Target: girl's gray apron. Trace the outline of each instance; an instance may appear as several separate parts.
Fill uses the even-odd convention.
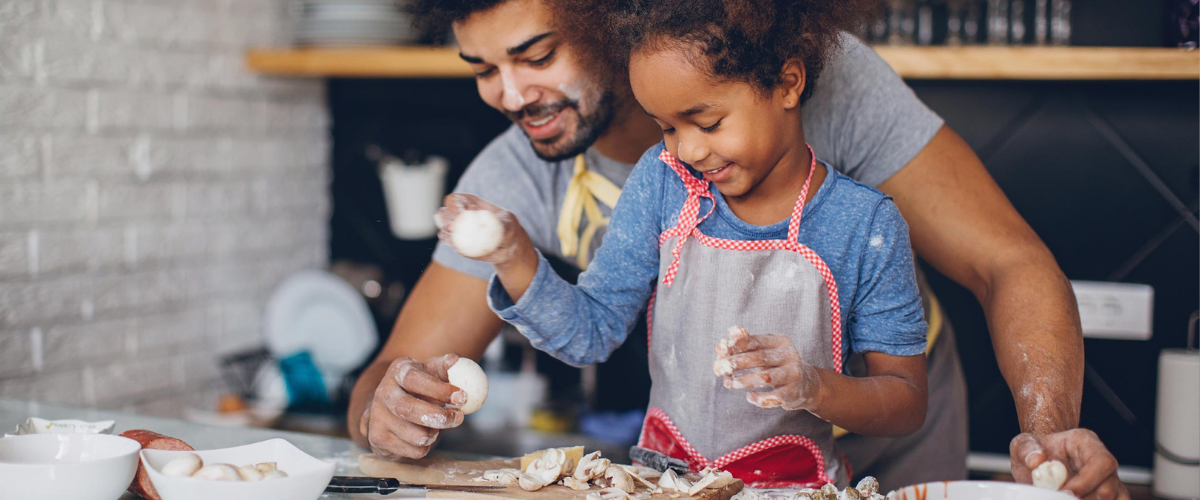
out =
[[[728,470],[752,487],[817,487],[830,482],[842,488],[850,481],[835,444],[830,424],[807,412],[760,408],[746,401],[746,391],[725,389],[721,378],[714,375],[715,347],[730,326],[741,326],[753,333],[789,334],[805,362],[837,372],[842,370],[841,314],[836,284],[820,256],[797,241],[802,210],[816,162],[814,158],[803,191],[795,205],[786,240],[740,241],[709,238],[696,228],[712,211],[698,218],[700,197],[713,198],[708,183],[695,177],[665,150],[659,157],[675,171],[687,185],[688,196],[676,226],[661,235],[660,280],[650,306],[650,370],[652,381],[650,406],[639,444],[688,461],[693,468],[715,467]]]

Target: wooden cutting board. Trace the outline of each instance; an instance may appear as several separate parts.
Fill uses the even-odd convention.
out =
[[[394,462],[381,459],[372,454],[365,454],[359,458],[359,468],[365,475],[377,477],[392,477],[405,482],[428,484],[461,485],[468,486],[493,485],[496,483],[475,481],[484,471],[507,468],[518,469],[521,461],[517,458],[500,460],[478,461],[463,461],[432,459],[410,460]],[[584,500],[589,491],[577,491],[560,485],[551,485],[534,492],[526,491],[516,486],[511,486],[503,490],[495,490],[484,493],[437,490],[428,491],[427,498],[454,498],[468,500],[494,500],[501,498],[516,500]],[[693,497],[677,494],[673,496],[667,493],[650,495],[646,500],[728,500],[743,489],[743,482],[736,479],[725,487],[717,489],[706,489]],[[698,477],[691,473],[687,478],[691,481],[697,481]],[[593,487],[592,492],[598,492],[599,488]]]

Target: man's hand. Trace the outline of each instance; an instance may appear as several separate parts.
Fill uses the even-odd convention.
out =
[[[440,430],[459,426],[463,421],[463,413],[457,409],[466,401],[465,393],[448,383],[447,370],[460,358],[454,354],[445,354],[421,363],[407,357],[393,361],[359,421],[359,431],[368,441],[373,452],[383,458],[421,458],[427,454],[438,437]]]
[[[1117,461],[1093,431],[1083,429],[1075,429],[1041,436],[1025,433],[1016,436],[1010,443],[1011,471],[1016,481],[1027,484],[1031,483],[1031,471],[1047,460],[1058,460],[1067,467],[1070,476],[1061,488],[1084,500],[1130,500],[1130,495],[1117,476]]]
[[[729,389],[770,389],[770,391],[751,391],[746,395],[750,403],[763,408],[781,407],[786,410],[810,409],[821,383],[820,374],[816,368],[804,362],[789,336],[775,334],[751,335],[743,328],[734,326],[729,331],[729,339],[721,341],[716,347],[718,358],[714,365],[714,374],[723,377],[725,387]]]

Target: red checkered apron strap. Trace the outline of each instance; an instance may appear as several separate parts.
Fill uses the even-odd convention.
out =
[[[659,159],[668,165],[680,178],[684,182],[688,196],[681,210],[677,226],[663,235],[678,236],[678,240],[672,251],[672,261],[663,277],[663,286],[670,286],[678,272],[682,247],[699,223],[709,216],[715,208],[715,202],[711,204],[709,212],[703,217],[698,216],[701,196],[714,200],[709,188],[709,183],[693,176],[680,161],[665,149],[659,154]]]
[[[822,276],[826,286],[830,304],[832,327],[832,359],[835,371],[841,373],[843,366],[842,343],[842,325],[837,284],[831,271],[822,259],[808,247],[798,243],[799,237],[799,228],[803,210],[816,166],[815,155],[810,145],[806,145],[810,154],[810,170],[799,197],[794,207],[792,216],[789,222],[788,241],[798,244],[798,251],[815,266]]]
[[[800,195],[795,204],[788,228],[788,241],[798,242],[799,234],[799,229],[802,213],[816,166],[815,154],[810,146],[806,144],[810,157],[810,169]]]

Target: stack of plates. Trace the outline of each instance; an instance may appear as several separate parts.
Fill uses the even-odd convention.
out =
[[[395,0],[304,0],[301,4],[295,34],[295,44],[300,45],[343,46],[368,45],[394,45],[412,41],[417,36],[409,18]]]

